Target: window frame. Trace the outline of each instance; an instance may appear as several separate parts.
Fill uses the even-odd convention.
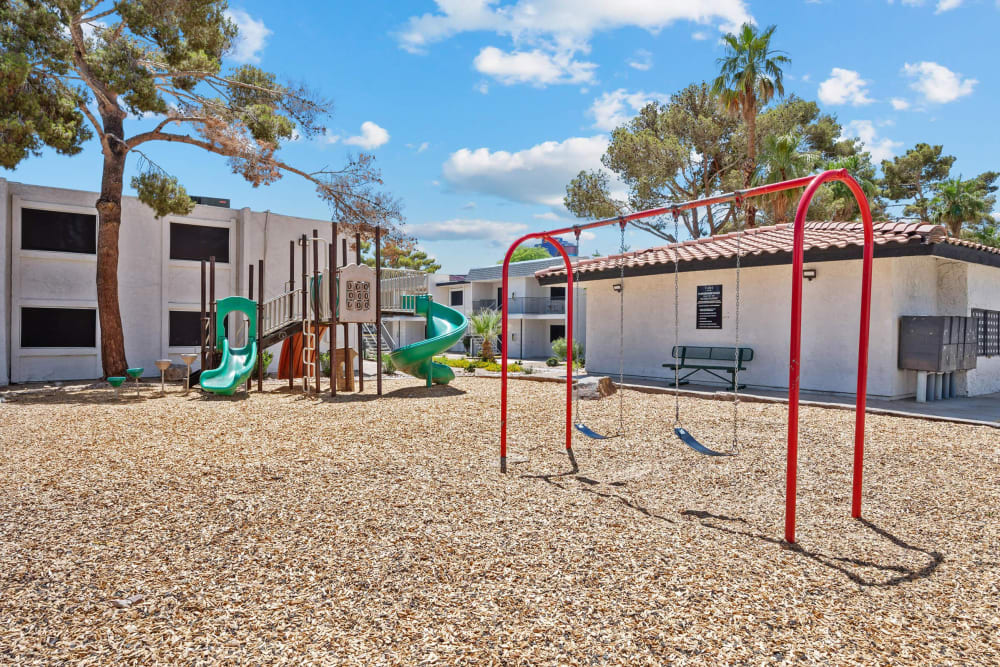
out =
[[[451,289],[449,292],[449,306],[453,308],[458,307],[464,307],[464,298],[465,290],[460,288],[461,289]],[[455,303],[455,297],[457,294],[459,297],[459,303]]]
[[[16,332],[17,338],[17,351],[27,351],[34,356],[45,355],[60,356],[67,352],[87,351],[96,353],[100,345],[100,338],[98,314],[96,305],[74,304],[59,305],[52,303],[42,304],[19,304],[18,309],[18,319]],[[94,318],[93,333],[93,345],[80,346],[68,345],[52,345],[48,346],[24,345],[25,310],[73,310],[86,311],[92,313]]]
[[[96,216],[95,234],[99,232],[100,219],[96,207],[71,204],[46,202],[22,198],[16,194],[12,196],[11,211],[11,228],[10,247],[14,260],[18,262],[22,259],[37,259],[96,264],[97,260],[97,254],[63,251],[56,251],[24,249],[22,236],[23,218],[22,210],[27,209],[44,210],[48,211],[92,215]],[[12,268],[16,274],[18,267],[12,264]]]
[[[18,248],[19,252],[36,253],[43,253],[47,256],[52,255],[70,255],[96,258],[97,254],[99,219],[97,210],[71,210],[79,207],[61,207],[53,205],[48,206],[34,205],[26,205],[22,203],[19,208],[18,233]],[[76,216],[84,216],[93,219],[93,250],[74,250],[43,248],[31,248],[25,247],[25,215],[26,211],[64,214]]]
[[[173,225],[181,225],[187,227],[202,227],[220,229],[225,229],[227,236],[227,259],[223,261],[216,257],[215,264],[229,267],[233,265],[232,261],[234,256],[234,226],[231,220],[219,221],[199,220],[183,217],[171,217],[166,220],[165,239],[165,260],[171,264],[188,265],[196,265],[200,266],[202,259],[173,258],[172,253],[172,233]],[[204,261],[208,261],[209,257],[205,257]]]

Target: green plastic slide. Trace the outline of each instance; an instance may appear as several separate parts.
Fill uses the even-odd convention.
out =
[[[454,378],[454,372],[449,366],[431,361],[433,356],[443,353],[457,343],[464,336],[468,326],[468,320],[461,312],[434,302],[428,295],[417,295],[415,299],[415,314],[427,317],[427,336],[425,340],[399,348],[390,354],[394,366],[406,373],[427,380],[428,387],[432,383],[446,384]]]
[[[222,395],[230,396],[249,379],[257,363],[257,304],[249,299],[234,296],[222,299],[217,302],[216,331],[218,332],[216,344],[222,351],[221,363],[217,368],[206,370],[200,375],[200,384],[203,390]],[[231,348],[228,340],[225,336],[224,322],[227,315],[235,311],[242,312],[249,319],[248,344],[239,348]]]

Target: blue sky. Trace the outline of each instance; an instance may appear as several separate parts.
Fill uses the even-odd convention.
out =
[[[918,142],[940,143],[958,159],[952,172],[969,176],[1000,167],[997,110],[1000,105],[1000,0],[774,0],[770,2],[741,0],[457,0],[351,3],[234,1],[230,5],[244,35],[229,61],[248,61],[308,85],[335,103],[327,138],[292,143],[282,151],[286,160],[307,169],[341,165],[349,151],[368,150],[376,156],[388,190],[402,198],[408,231],[453,274],[496,262],[512,239],[525,232],[574,224],[560,203],[566,182],[579,170],[597,167],[611,128],[647,101],[715,76],[720,34],[744,20],[779,25],[773,44],[791,57],[786,89],[836,114],[850,134],[861,137],[877,159],[899,154]],[[329,220],[330,213],[309,184],[291,174],[272,186],[254,189],[228,171],[224,159],[186,146],[147,144],[144,149],[195,194],[232,198],[233,205]],[[99,188],[100,156],[95,148],[72,159],[48,153],[2,175],[12,180],[91,190]],[[582,252],[614,252],[619,241],[609,232],[584,239]],[[631,230],[628,243],[637,248],[657,243]]]

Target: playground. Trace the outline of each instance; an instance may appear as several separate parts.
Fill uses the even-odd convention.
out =
[[[850,518],[853,411],[801,407],[797,545],[782,543],[787,405],[755,403],[741,405],[739,456],[703,457],[672,435],[672,396],[624,391],[628,436],[598,441],[574,434],[578,472],[572,473],[563,446],[565,394],[561,384],[520,380],[509,382],[508,475],[496,474],[498,379],[461,376],[432,388],[414,377],[385,381],[381,399],[370,381],[363,391],[311,397],[271,379],[260,393],[212,396],[147,382],[113,401],[106,386],[71,385],[4,392],[0,471],[0,642],[11,657],[29,661],[253,662],[468,663],[535,662],[661,664],[666,662],[765,663],[836,660],[842,663],[993,663],[1000,659],[1000,535],[996,514],[997,431],[993,428],[868,415],[863,521]],[[725,446],[731,437],[731,415],[726,403],[682,396],[685,424],[705,445]],[[592,428],[610,432],[617,424],[617,396],[585,405]]]

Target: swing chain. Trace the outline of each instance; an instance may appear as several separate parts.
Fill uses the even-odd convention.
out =
[[[742,353],[740,347],[741,286],[741,255],[742,239],[746,224],[741,225],[737,214],[736,219],[737,228],[736,247],[735,282],[736,293],[735,314],[735,367],[733,379],[734,385],[732,451],[734,455],[739,453],[738,428],[740,395],[739,392],[739,373],[742,360]],[[737,191],[734,203],[741,208],[745,206],[743,191]]]
[[[572,296],[575,307],[573,321],[573,328],[578,331],[577,325],[579,321],[579,317],[580,303],[579,298],[580,294],[579,279],[579,261],[573,266],[574,272],[573,278],[574,284],[574,291]],[[574,398],[575,423],[582,423],[580,408],[579,388],[578,387],[573,390]],[[574,226],[575,240],[578,250],[581,232],[579,226]],[[567,369],[571,376],[575,375],[574,368]]]
[[[675,207],[672,211],[674,223],[674,245],[671,252],[674,266],[674,344],[673,355],[675,359],[674,368],[675,373],[674,382],[674,403],[675,413],[674,426],[680,426],[679,387],[679,359],[676,354],[679,343],[679,261],[678,253],[679,235],[679,212]]]
[[[624,408],[624,297],[625,275],[625,254],[626,250],[625,237],[626,222],[623,218],[619,218],[620,232],[620,245],[619,249],[620,255],[619,324],[619,382],[618,386],[619,402],[619,434],[624,435],[625,431]]]

